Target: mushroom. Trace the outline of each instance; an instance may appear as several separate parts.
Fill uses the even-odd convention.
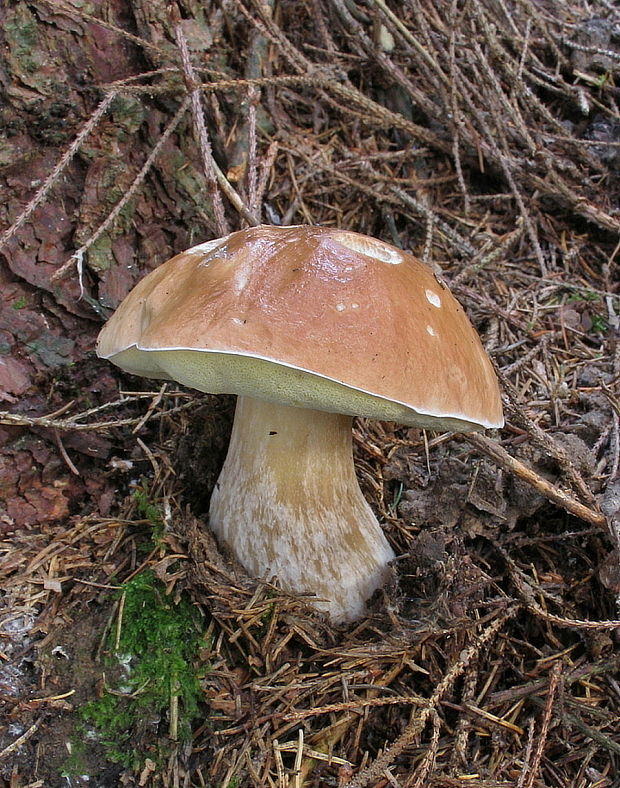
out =
[[[445,285],[415,257],[381,241],[352,232],[309,226],[259,226],[193,247],[160,266],[138,283],[100,332],[97,353],[132,374],[173,380],[203,392],[239,395],[228,453],[210,504],[210,527],[252,576],[278,579],[285,592],[316,594],[316,606],[337,622],[348,622],[363,616],[367,599],[387,580],[394,553],[356,481],[352,453],[352,416],[357,415],[431,429],[467,431],[503,425],[499,386],[483,346],[464,312]]]

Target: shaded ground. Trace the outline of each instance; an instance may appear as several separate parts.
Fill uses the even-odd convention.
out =
[[[160,1],[8,2],[1,9],[0,167],[2,234],[0,241],[0,549],[0,704],[0,783],[8,786],[115,785],[265,786],[614,786],[620,784],[619,509],[618,302],[617,298],[620,16],[609,2],[369,2],[180,3],[177,17]],[[362,421],[355,426],[356,465],[362,486],[398,556],[393,584],[372,603],[370,617],[352,630],[334,629],[302,603],[248,578],[220,552],[204,527],[209,496],[226,448],[232,402],[124,376],[94,357],[94,340],[103,320],[142,275],[189,245],[243,226],[243,210],[266,222],[334,225],[383,237],[437,266],[469,313],[498,368],[505,394],[507,427],[487,442]],[[203,105],[212,154],[229,181],[220,211],[188,110],[179,48],[185,41],[204,88]],[[53,169],[90,117],[91,125],[59,172]],[[198,616],[195,626],[175,630],[187,606]]]

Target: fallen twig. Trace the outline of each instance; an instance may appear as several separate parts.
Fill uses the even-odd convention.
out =
[[[3,234],[0,240],[0,248],[1,250],[26,221],[40,204],[44,201],[62,173],[73,159],[86,138],[92,131],[105,113],[116,96],[116,92],[110,92],[102,100],[95,111],[89,118],[43,184],[21,214]]]
[[[28,416],[4,411],[0,411],[0,423],[9,426],[39,427],[65,431],[99,431],[135,425],[144,422],[144,416],[139,417],[88,423],[82,423],[78,420],[84,417],[86,413],[67,419],[57,419],[44,416]],[[194,400],[175,407],[149,415],[149,419],[156,419],[168,415],[172,415],[188,409],[196,404]]]
[[[596,525],[605,526],[607,520],[603,514],[588,507],[581,503],[572,496],[558,488],[531,469],[512,456],[500,445],[486,436],[475,433],[462,433],[463,439],[490,458],[506,471],[514,474],[532,486],[549,500],[581,519]]]
[[[88,239],[52,276],[52,281],[56,281],[64,277],[67,272],[75,265],[77,266],[81,295],[84,293],[83,282],[83,257],[86,252],[116,220],[125,206],[133,196],[145,178],[165,143],[178,125],[187,110],[190,98],[186,98],[177,111],[151,152],[129,188],[98,228]]]
[[[364,788],[392,764],[394,760],[415,738],[424,728],[428,720],[432,718],[441,700],[463,673],[469,663],[479,654],[482,649],[490,643],[503,627],[516,614],[516,607],[498,617],[482,634],[473,644],[463,651],[459,659],[447,672],[436,688],[428,702],[428,706],[408,724],[403,733],[389,746],[367,767],[345,784],[346,788]]]

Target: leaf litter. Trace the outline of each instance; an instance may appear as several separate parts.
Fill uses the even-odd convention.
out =
[[[80,4],[44,1],[3,9],[9,105],[2,113],[3,235],[1,241],[0,385],[2,605],[0,613],[0,773],[6,785],[382,786],[615,786],[620,772],[619,606],[620,522],[617,283],[620,18],[613,4],[411,0],[408,4],[306,0],[301,3],[215,2],[203,8],[188,2],[171,14],[162,2]],[[209,496],[225,451],[232,403],[118,375],[92,355],[99,324],[141,276],[191,243],[258,222],[329,224],[371,234],[412,250],[441,273],[469,313],[498,369],[505,393],[507,427],[492,438],[436,434],[358,419],[354,435],[358,478],[398,555],[394,583],[371,601],[369,616],[352,629],[337,629],[272,583],[252,580],[221,551],[205,527]],[[130,761],[113,762],[95,726],[76,739],[83,706],[118,690],[109,660],[124,627],[117,591],[146,573],[156,578],[163,605],[190,604],[204,617],[204,638],[193,665],[202,693],[190,740],[177,737],[178,694],[161,701],[153,722],[122,731]]]

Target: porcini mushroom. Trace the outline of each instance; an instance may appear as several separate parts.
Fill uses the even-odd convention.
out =
[[[98,354],[129,372],[148,377],[171,379],[203,392],[239,395],[228,454],[211,500],[210,527],[254,577],[278,577],[284,591],[316,594],[316,607],[329,613],[334,621],[352,621],[364,614],[367,598],[386,581],[393,552],[357,482],[352,459],[351,416],[358,415],[436,430],[471,430],[501,426],[503,418],[497,381],[482,344],[460,305],[436,276],[413,256],[383,242],[352,232],[308,226],[279,227],[259,226],[191,248],[160,266],[137,284],[99,334]]]

